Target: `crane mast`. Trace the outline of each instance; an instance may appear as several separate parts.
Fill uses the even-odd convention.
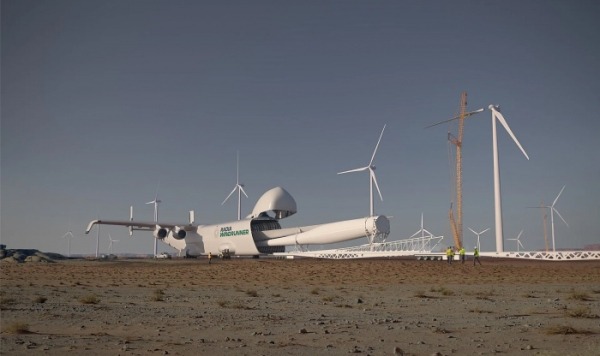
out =
[[[449,212],[449,217],[455,245],[458,249],[462,248],[462,238],[463,234],[462,213],[462,145],[464,133],[464,120],[466,116],[467,96],[466,92],[461,92],[460,113],[458,117],[458,134],[456,138],[449,135],[449,139],[456,147],[456,163],[455,174],[456,206],[455,204],[456,213],[453,212],[452,205]]]

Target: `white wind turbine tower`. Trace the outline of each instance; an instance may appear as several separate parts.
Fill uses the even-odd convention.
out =
[[[496,121],[499,121],[528,160],[530,159],[527,154],[515,136],[502,115],[499,110],[499,106],[489,105],[492,115],[493,150],[494,178],[495,221],[496,243],[496,252],[504,252],[503,243],[503,227],[502,212],[500,180],[498,148],[497,141],[497,136]]]
[[[469,230],[474,233],[477,237],[477,247],[478,251],[481,251],[480,244],[480,235],[481,235],[489,230],[489,228],[486,229],[480,232],[476,232],[476,231],[469,227]]]
[[[520,238],[523,232],[523,230],[521,230],[517,237],[517,238],[512,239],[508,239],[506,240],[516,241],[517,243],[517,252],[521,251],[520,250],[519,247],[524,248],[520,240]]]
[[[67,239],[68,249],[68,257],[72,256],[71,255],[71,240],[74,236],[72,233],[71,229],[69,228],[68,232],[63,235],[62,238],[66,238]]]
[[[147,205],[152,204],[154,205],[154,221],[156,225],[158,221],[158,209],[159,205],[162,201],[158,199],[158,192],[160,184],[160,180],[159,182],[155,193],[155,197],[154,200],[146,203]],[[157,238],[154,238],[154,247],[153,251],[154,253],[153,257],[157,257]]]
[[[551,226],[552,242],[553,250],[555,253],[555,238],[554,217],[554,213],[556,213],[565,224],[568,228],[568,224],[555,207],[556,204],[559,198],[566,186],[563,186],[559,193],[553,202],[552,205],[544,207],[550,209],[551,215]]]
[[[241,196],[242,192],[248,199],[248,197],[246,193],[243,188],[244,185],[239,183],[239,150],[237,153],[236,184],[231,192],[225,199],[222,203],[222,206],[233,194],[237,189],[238,195],[237,217],[238,220],[242,219],[241,218]]]
[[[373,187],[373,183],[375,184],[381,200],[383,201],[382,195],[377,182],[375,172],[376,167],[373,164],[374,159],[379,145],[386,126],[385,124],[380,135],[376,146],[370,161],[368,165],[364,167],[359,168],[341,172],[337,174],[342,174],[354,172],[364,171],[368,170],[369,172],[370,201],[370,216],[374,216],[374,208]]]
[[[109,254],[112,254],[113,252],[112,246],[113,248],[113,243],[119,242],[119,240],[113,240],[110,234],[110,233],[108,234],[109,240],[109,244],[108,246]]]

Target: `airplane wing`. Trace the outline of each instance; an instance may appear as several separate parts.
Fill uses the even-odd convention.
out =
[[[134,230],[142,230],[151,231],[155,230],[157,226],[164,228],[170,229],[179,228],[187,231],[191,231],[195,229],[195,225],[185,224],[159,223],[155,222],[139,222],[128,220],[92,220],[88,225],[86,229],[85,233],[88,234],[94,225],[98,224],[122,226],[130,227]]]

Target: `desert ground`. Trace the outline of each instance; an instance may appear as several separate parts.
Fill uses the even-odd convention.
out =
[[[280,259],[235,259],[228,260],[184,259],[160,260],[65,260],[54,263],[1,263],[0,315],[1,327],[1,355],[35,354],[158,355],[234,354],[239,355],[339,355],[358,353],[369,355],[600,355],[600,261],[547,262],[482,258],[483,265],[474,267],[471,261],[449,265],[444,261],[420,261],[413,259],[352,260]]]

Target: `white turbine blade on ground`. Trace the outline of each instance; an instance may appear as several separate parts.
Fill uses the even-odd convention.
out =
[[[340,174],[344,174],[354,172],[364,171],[370,168],[371,167],[367,166],[365,167],[359,168],[345,171],[336,173],[339,175]]]
[[[225,202],[231,197],[238,187],[237,185],[236,185],[229,195],[228,195],[222,203],[223,206]]]
[[[561,215],[556,208],[552,207],[551,208],[560,218],[566,225],[568,227],[569,227],[568,223],[565,220]]]
[[[556,203],[566,186],[567,185],[563,186],[559,193],[553,202],[551,206],[554,207]]]
[[[384,126],[379,137],[377,144],[374,151],[371,159],[369,163],[369,166],[371,166],[376,154],[379,145],[382,138],[382,136],[386,127],[386,124],[384,124]]]
[[[376,176],[373,170],[371,169],[369,169],[372,181],[375,183],[375,186],[377,190],[380,197],[381,201],[383,201],[382,195],[379,187],[377,181]]]
[[[508,125],[505,119],[501,113],[494,106],[490,105],[490,109],[492,110],[493,114],[498,121],[503,125],[505,129],[509,134],[515,143],[520,149],[526,158],[529,160],[529,158],[527,154],[514,134]]]

